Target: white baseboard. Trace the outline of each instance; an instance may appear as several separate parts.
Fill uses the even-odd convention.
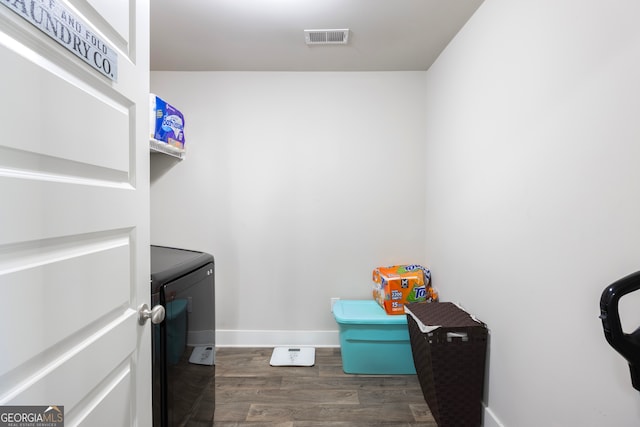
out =
[[[220,330],[219,328],[216,332],[216,347],[264,347],[289,346],[339,347],[339,331],[307,331],[285,330]]]
[[[484,412],[484,418],[483,427],[506,427],[504,424],[500,422],[491,409],[483,404]]]

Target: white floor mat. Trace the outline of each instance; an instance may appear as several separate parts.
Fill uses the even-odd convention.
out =
[[[315,348],[311,347],[275,347],[270,362],[270,366],[313,366],[315,363]]]

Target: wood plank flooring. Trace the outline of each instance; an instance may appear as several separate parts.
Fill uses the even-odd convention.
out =
[[[262,426],[285,427],[315,427],[330,426],[339,427],[412,426],[437,427],[423,396],[416,375],[352,375],[343,373],[340,348],[317,348],[315,367],[270,367],[269,362],[273,348],[220,348],[216,350],[215,411],[213,427],[253,427]]]

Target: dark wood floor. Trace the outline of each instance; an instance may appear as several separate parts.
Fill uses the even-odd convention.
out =
[[[317,348],[315,367],[270,367],[269,362],[273,348],[218,348],[216,352],[215,397],[214,427],[254,427],[258,426],[291,427],[332,426],[336,427],[415,426],[437,427],[423,396],[416,375],[350,375],[343,372],[339,348]]]

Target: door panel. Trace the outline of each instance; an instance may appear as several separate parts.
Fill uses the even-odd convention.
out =
[[[118,52],[118,80],[110,81],[9,9],[4,1],[0,6],[1,119],[0,158],[0,291],[0,405],[64,405],[65,425],[108,426],[151,425],[151,369],[150,324],[139,326],[136,307],[149,301],[149,160],[147,118],[149,76],[148,53],[148,0],[113,1],[99,0],[55,0],[73,12]]]
[[[112,313],[114,308],[128,305],[130,294],[129,286],[130,272],[128,268],[108,269],[98,276],[91,273],[104,270],[104,266],[117,265],[127,266],[130,253],[129,238],[125,236],[105,236],[104,240],[93,239],[83,242],[67,239],[42,242],[44,247],[25,245],[6,248],[2,263],[3,298],[13,301],[30,301],[28,309],[21,305],[10,305],[0,315],[0,335],[10,342],[22,342],[10,352],[1,352],[0,357],[0,375],[3,375],[39,354],[43,348],[48,348],[76,333],[90,324],[99,320],[106,324],[118,313]],[[71,311],[61,313],[60,308],[67,305],[75,308]],[[20,340],[24,336],[30,336],[30,340]],[[80,286],[70,286],[70,284],[83,284]],[[16,323],[20,325],[19,329],[15,328]],[[43,297],[31,298],[39,295]]]
[[[91,410],[87,411],[82,417],[78,417],[78,425],[84,427],[93,427],[103,425],[107,419],[114,425],[132,425],[131,417],[126,416],[131,412],[125,410],[131,406],[127,393],[131,386],[131,378],[130,371],[126,370],[120,375],[115,378],[108,386],[104,387],[105,393],[91,401],[96,404],[91,406]],[[119,414],[119,418],[114,418],[114,414]],[[118,411],[122,408],[126,409],[123,411]]]
[[[4,146],[20,150],[120,171],[129,171],[129,146],[133,144],[129,111],[130,105],[122,105],[123,99],[110,89],[103,94],[71,75],[58,76],[51,73],[46,62],[37,64],[7,48],[0,48],[0,61],[3,65],[3,75],[0,81],[0,93],[13,101],[0,103],[0,117],[12,117],[11,124],[2,128]],[[93,129],[91,144],[87,140],[87,129]],[[27,82],[36,84],[16,84],[20,82]],[[60,143],[55,139],[64,139],[64,143]]]
[[[120,2],[115,2],[112,0],[88,0],[88,3],[93,7],[97,14],[103,17],[109,24],[105,26],[98,26],[99,30],[104,33],[108,33],[111,30],[118,34],[128,45],[129,42],[129,27],[134,24],[131,20],[133,18],[130,13],[130,6],[129,2],[122,1]]]
[[[95,182],[88,179],[71,179],[67,177],[53,176],[41,170],[26,170],[16,174],[9,165],[4,168],[0,167],[0,178],[5,186],[2,190],[2,206],[0,210],[0,221],[3,225],[2,240],[4,244],[11,244],[52,245],[56,242],[40,242],[41,240],[62,237],[72,240],[82,240],[84,235],[104,230],[110,233],[117,233],[129,228],[136,215],[135,209],[115,209],[111,202],[115,197],[122,206],[130,206],[135,203],[136,189],[128,184],[118,186],[113,183]],[[5,252],[13,249],[0,247],[0,251]],[[5,224],[12,224],[8,228]]]
[[[93,331],[85,336],[83,340],[77,342],[60,356],[54,358],[53,363],[39,363],[54,355],[56,349],[42,353],[43,360],[30,363],[28,367],[34,370],[36,375],[24,377],[19,386],[6,396],[12,404],[18,404],[29,405],[42,402],[54,393],[56,398],[64,403],[66,415],[72,412],[66,408],[74,409],[96,386],[107,381],[111,373],[116,371],[123,361],[127,360],[125,371],[131,372],[130,362],[131,346],[135,347],[135,331],[137,322],[136,313],[132,310],[122,314],[104,326],[97,332]],[[73,385],[65,386],[69,381],[73,381]]]

